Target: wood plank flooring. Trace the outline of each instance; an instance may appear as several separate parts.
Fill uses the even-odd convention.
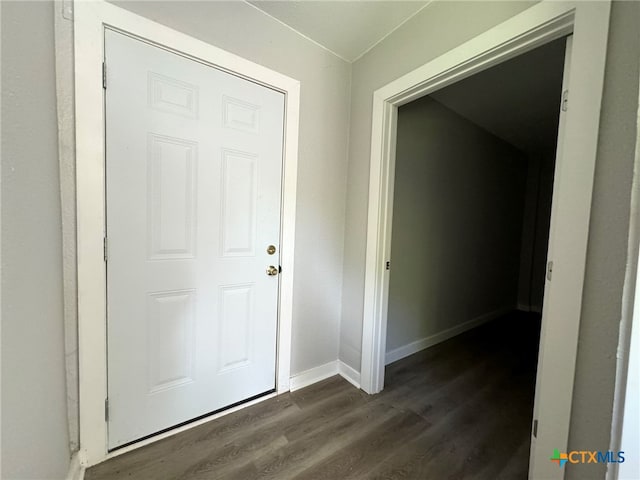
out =
[[[531,421],[540,323],[536,315],[514,313],[387,366],[384,391],[371,397],[337,376],[290,394],[285,394],[120,456],[91,468],[86,473],[86,480],[123,479],[157,480],[270,479],[346,479],[525,480],[527,476]]]

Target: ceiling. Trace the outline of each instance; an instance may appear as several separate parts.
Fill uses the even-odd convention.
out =
[[[562,38],[437,91],[430,96],[435,100],[526,153],[555,150],[556,144],[564,64],[565,39]]]
[[[565,40],[559,39],[433,93],[431,97],[445,106],[523,151],[529,153],[555,149],[564,60]],[[244,0],[251,5],[349,62],[355,61],[397,28],[428,5],[431,0],[420,1],[386,0],[286,0],[282,1],[262,0]]]
[[[370,1],[366,0],[354,1],[301,0],[283,1],[258,0],[248,0],[249,3],[349,62],[355,61],[381,40],[427,5],[430,1]]]

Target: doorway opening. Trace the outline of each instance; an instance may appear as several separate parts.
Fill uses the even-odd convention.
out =
[[[570,108],[564,114],[559,129],[559,151],[554,176],[554,187],[548,256],[553,263],[552,282],[546,282],[534,406],[534,417],[531,440],[530,478],[546,478],[557,474],[557,465],[549,461],[554,449],[563,450],[568,444],[587,247],[608,31],[609,3],[560,4],[555,2],[541,2],[514,17],[394,80],[374,92],[373,99],[366,260],[365,264],[361,374],[361,388],[371,394],[380,392],[384,385],[389,275],[388,264],[391,252],[392,213],[398,109],[403,105],[562,37],[573,34],[571,53],[565,71],[577,72],[568,79],[567,89],[571,94]]]
[[[499,458],[511,448],[515,453],[509,462],[489,461],[494,478],[501,467],[523,479],[527,473],[538,348],[544,292],[555,165],[567,39],[563,37],[404,105],[398,109],[385,362],[388,366],[384,385],[394,389],[394,381],[412,382],[414,392],[422,392],[408,406],[434,424],[445,418],[454,424],[481,407],[484,418],[471,421],[477,428],[462,429],[456,439],[460,456],[473,456],[474,448],[486,448],[490,458]],[[432,351],[415,353],[438,344]],[[398,373],[410,369],[413,375]],[[482,446],[484,437],[492,440]]]

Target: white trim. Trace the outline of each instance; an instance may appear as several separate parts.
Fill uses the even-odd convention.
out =
[[[291,377],[290,382],[290,391],[293,392],[311,385],[336,375],[339,375],[357,388],[360,388],[360,373],[348,365],[339,360],[335,360],[299,373]]]
[[[85,467],[81,464],[79,452],[76,452],[72,455],[66,480],[83,480],[85,475]]]
[[[81,456],[86,467],[116,455],[107,451],[107,432],[104,417],[104,401],[107,395],[106,368],[106,343],[105,266],[103,261],[102,244],[105,223],[104,196],[104,115],[102,80],[102,66],[104,46],[104,26],[108,25],[130,34],[167,47],[198,60],[283,92],[286,98],[281,253],[282,272],[280,282],[277,383],[277,392],[281,393],[289,390],[293,285],[300,82],[298,81],[103,1],[76,1],[74,16],[76,135],[78,305],[79,330],[80,442]],[[139,442],[134,449],[145,443]]]
[[[383,389],[389,276],[383,265],[390,257],[397,107],[555,39],[573,32],[573,50],[570,70],[577,73],[570,77],[571,104],[566,115],[566,126],[563,138],[563,163],[555,178],[560,194],[554,198],[555,234],[550,240],[549,250],[553,253],[554,275],[544,309],[539,371],[544,372],[536,386],[536,410],[539,414],[538,435],[532,445],[529,478],[545,478],[558,475],[548,460],[553,448],[566,449],[569,431],[590,214],[608,33],[610,2],[559,2],[545,0],[467,42],[380,88],[373,93],[370,172],[364,301],[361,385],[367,393],[377,393]],[[553,358],[567,359],[559,365]]]
[[[498,309],[432,335],[420,339],[410,343],[386,352],[385,359],[385,365],[389,364],[411,355],[442,342],[504,315],[514,311],[514,307],[506,307]]]
[[[360,373],[356,370],[350,366],[338,359],[338,371],[339,375],[349,382],[354,386],[359,389],[360,387]]]
[[[624,395],[624,399],[620,397],[614,406],[613,417],[613,426],[619,428],[612,428],[612,440],[611,451],[627,451],[628,458],[623,464],[611,464],[607,471],[607,479],[612,478],[623,480],[631,480],[640,478],[640,459],[636,453],[640,448],[640,416],[638,412],[638,404],[640,404],[640,324],[639,320],[640,302],[640,296],[636,290],[635,308],[633,317],[633,326],[629,318],[627,329],[631,332],[624,332],[627,336],[628,347],[625,352],[622,346],[619,347],[619,363],[626,362],[625,367],[617,366],[625,371],[620,373],[620,383],[624,385],[624,394],[619,388],[619,396]],[[621,336],[623,336],[623,329],[621,325]],[[626,374],[626,378],[622,379],[623,373]],[[609,476],[610,471],[613,475]]]
[[[299,373],[291,377],[290,382],[290,391],[292,392],[306,387],[338,374],[338,365],[336,360],[324,364]]]

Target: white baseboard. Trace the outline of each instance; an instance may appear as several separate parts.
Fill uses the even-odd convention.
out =
[[[338,361],[338,372],[342,377],[348,381],[358,389],[360,388],[360,372],[357,371],[350,366],[339,360]]]
[[[332,361],[322,365],[318,366],[302,372],[291,377],[290,382],[290,391],[292,392],[318,382],[335,375],[338,374],[338,366],[337,361]]]
[[[486,314],[482,315],[471,320],[437,333],[410,343],[387,352],[385,358],[385,365],[389,364],[413,354],[449,339],[471,329],[479,326],[514,310],[514,307],[505,307]]]
[[[79,456],[79,452],[74,452],[72,456],[66,480],[83,480],[85,473],[85,468],[81,464]]]
[[[290,382],[290,391],[292,392],[311,385],[338,374],[357,388],[360,388],[360,373],[351,367],[339,360],[335,360],[302,372],[291,377]]]

